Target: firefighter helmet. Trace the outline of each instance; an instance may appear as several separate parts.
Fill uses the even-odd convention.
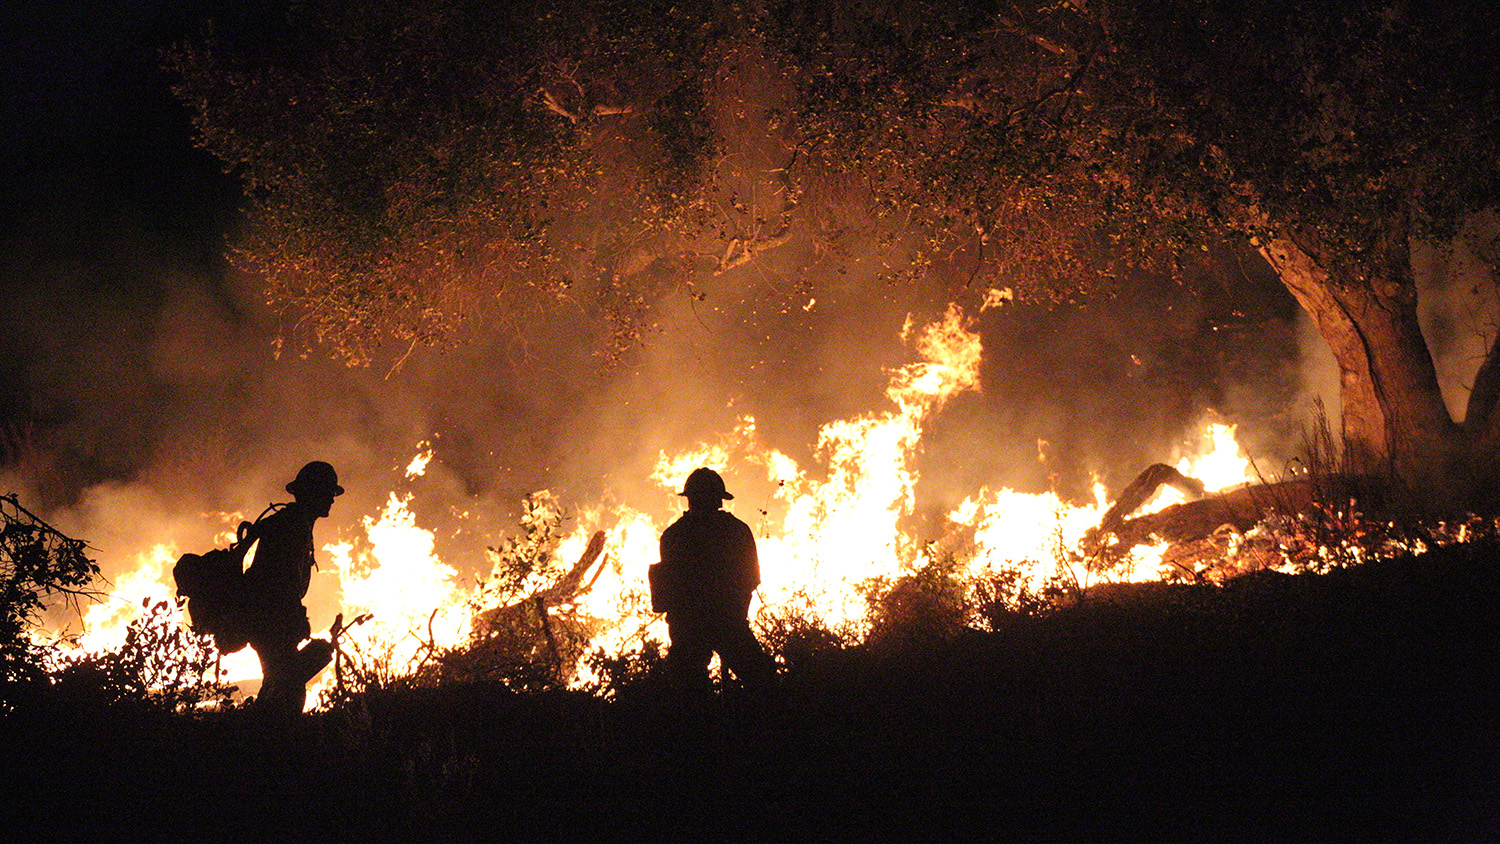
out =
[[[344,488],[339,485],[335,469],[329,463],[322,461],[311,461],[302,467],[295,479],[286,485],[286,491],[294,496],[316,494],[320,492],[330,492],[335,497],[344,493]]]
[[[724,481],[718,473],[711,469],[705,467],[694,470],[687,478],[682,490],[679,494],[690,498],[716,496],[720,499],[727,500],[732,500],[733,496],[727,492]]]

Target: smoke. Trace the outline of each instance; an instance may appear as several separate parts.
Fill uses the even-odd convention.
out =
[[[971,267],[938,264],[922,279],[895,282],[875,232],[847,232],[844,255],[828,256],[799,238],[654,301],[651,331],[615,365],[598,357],[609,329],[586,296],[525,315],[475,313],[449,348],[417,351],[400,370],[344,368],[315,349],[275,354],[282,317],[265,307],[256,280],[237,276],[221,259],[239,188],[193,147],[184,114],[168,98],[143,40],[126,62],[98,60],[100,68],[136,68],[128,91],[116,90],[104,70],[79,77],[101,117],[29,104],[36,138],[6,150],[44,162],[40,175],[16,190],[0,247],[4,307],[0,335],[6,444],[0,482],[61,529],[91,542],[111,579],[130,573],[156,544],[187,552],[222,545],[224,532],[287,496],[282,487],[308,459],[333,462],[347,491],[318,530],[319,542],[356,540],[392,494],[410,495],[423,526],[435,531],[441,557],[469,576],[485,570],[484,548],[512,528],[521,496],[548,487],[575,507],[612,500],[664,515],[679,503],[649,478],[659,453],[719,442],[753,416],[757,442],[815,468],[817,431],[829,422],[888,409],[888,371],[915,359],[900,338],[904,323],[935,320],[956,296],[983,339],[981,388],[958,396],[928,421],[919,460],[918,506],[925,513],[943,513],[984,485],[1088,499],[1096,476],[1116,491],[1150,462],[1173,462],[1196,441],[1208,415],[1237,423],[1251,456],[1276,464],[1296,446],[1289,406],[1302,402],[1302,331],[1284,290],[1229,260],[1205,263],[1187,285],[1142,278],[1123,296],[1072,307],[1012,304],[980,313],[981,290],[965,288]],[[780,213],[769,175],[785,151],[774,137],[742,134],[727,151],[760,181],[745,187],[749,219]],[[737,117],[723,125],[760,125],[753,102],[774,99],[773,82],[745,76],[719,96]],[[770,498],[765,478],[729,477],[751,509]],[[424,441],[436,455],[425,476],[408,480],[403,470]],[[315,622],[337,602],[314,582]],[[42,67],[49,50],[39,47],[27,66]]]
[[[1418,287],[1419,319],[1432,356],[1445,401],[1453,420],[1462,422],[1466,415],[1468,398],[1476,372],[1488,354],[1500,327],[1500,297],[1485,250],[1493,249],[1500,227],[1500,221],[1490,215],[1473,221],[1451,248],[1440,249],[1418,243],[1413,250],[1413,264]]]
[[[276,317],[259,304],[254,279],[147,266],[137,282],[156,295],[102,294],[43,273],[33,276],[26,318],[9,315],[24,332],[10,334],[30,409],[44,409],[0,481],[40,507],[59,528],[92,542],[109,578],[127,574],[158,543],[183,551],[222,545],[225,531],[287,496],[282,487],[308,459],[330,460],[348,491],[318,530],[320,542],[356,539],[392,493],[411,494],[422,525],[436,532],[442,557],[470,577],[486,570],[483,548],[513,526],[518,500],[527,492],[551,487],[575,508],[606,499],[664,515],[677,505],[649,476],[659,454],[722,441],[746,416],[755,417],[757,442],[816,468],[816,432],[827,422],[891,408],[885,393],[889,370],[915,359],[899,338],[907,315],[925,322],[946,305],[941,287],[881,291],[875,281],[808,282],[812,307],[772,307],[766,290],[728,280],[702,300],[673,296],[661,302],[656,330],[632,356],[610,368],[591,355],[599,329],[567,313],[531,325],[522,351],[475,325],[450,349],[420,352],[402,370],[348,369],[317,354],[274,356]],[[1186,291],[1165,284],[1133,298],[1073,308],[1012,308],[969,314],[985,345],[980,392],[961,394],[931,419],[918,460],[920,508],[943,513],[982,486],[1049,490],[1085,501],[1095,475],[1119,488],[1148,463],[1174,460],[1195,440],[1209,407],[1253,432],[1260,420],[1233,413],[1253,408],[1221,367],[1243,350],[1208,328],[1212,308]],[[772,495],[764,478],[729,477],[746,507],[762,508]],[[1263,393],[1286,394],[1290,355],[1272,353]],[[436,455],[425,476],[408,480],[403,471],[424,440]],[[337,595],[320,595],[315,582],[313,614],[336,609]]]

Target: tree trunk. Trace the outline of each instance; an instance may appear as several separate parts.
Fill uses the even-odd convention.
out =
[[[1343,406],[1342,427],[1346,460],[1357,470],[1388,473],[1407,488],[1438,506],[1457,503],[1472,494],[1478,478],[1464,429],[1453,421],[1443,400],[1431,355],[1418,323],[1416,290],[1404,238],[1393,238],[1370,278],[1356,278],[1344,273],[1290,236],[1277,236],[1261,246],[1260,251],[1311,318],[1330,347],[1339,366]]]

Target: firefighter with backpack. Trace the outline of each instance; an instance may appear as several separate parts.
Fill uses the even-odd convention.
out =
[[[270,716],[295,716],[304,708],[307,684],[330,662],[335,649],[332,642],[310,638],[311,627],[302,600],[307,594],[314,562],[313,526],[316,520],[329,515],[333,499],[344,492],[331,465],[321,460],[307,463],[285,488],[295,498],[291,504],[274,504],[253,523],[242,522],[230,548],[182,555],[172,570],[180,601],[184,601],[195,631],[212,637],[219,652],[229,654],[251,645],[260,660],[263,679],[255,708]],[[248,555],[252,560],[248,570],[242,564]],[[341,615],[332,634],[337,638]]]
[[[248,536],[257,543],[251,564],[244,574],[243,606],[246,637],[260,660],[263,679],[256,706],[269,715],[294,715],[302,712],[306,697],[306,685],[332,660],[333,644],[321,639],[308,640],[312,629],[302,602],[310,586],[311,570],[315,567],[313,527],[316,520],[329,515],[334,498],[344,493],[333,467],[328,462],[308,462],[285,488],[295,499],[256,522]]]

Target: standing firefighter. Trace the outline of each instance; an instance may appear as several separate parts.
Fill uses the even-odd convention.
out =
[[[670,676],[680,687],[698,690],[709,689],[708,666],[713,652],[719,653],[723,666],[751,691],[766,688],[774,674],[774,663],[757,641],[748,624],[749,602],[761,579],[754,535],[746,524],[721,508],[723,500],[732,500],[720,475],[707,467],[691,472],[680,494],[688,499],[689,510],[661,534],[660,547],[661,562],[650,569],[653,610],[666,613],[671,644],[666,660]]]
[[[321,460],[307,463],[285,488],[295,499],[254,524],[252,536],[257,542],[253,561],[244,576],[247,637],[262,665],[263,681],[257,704],[266,714],[291,716],[303,711],[307,683],[330,662],[333,646],[324,640],[309,640],[310,624],[302,600],[308,592],[314,560],[313,525],[318,518],[328,516],[335,497],[343,493],[333,466]]]

